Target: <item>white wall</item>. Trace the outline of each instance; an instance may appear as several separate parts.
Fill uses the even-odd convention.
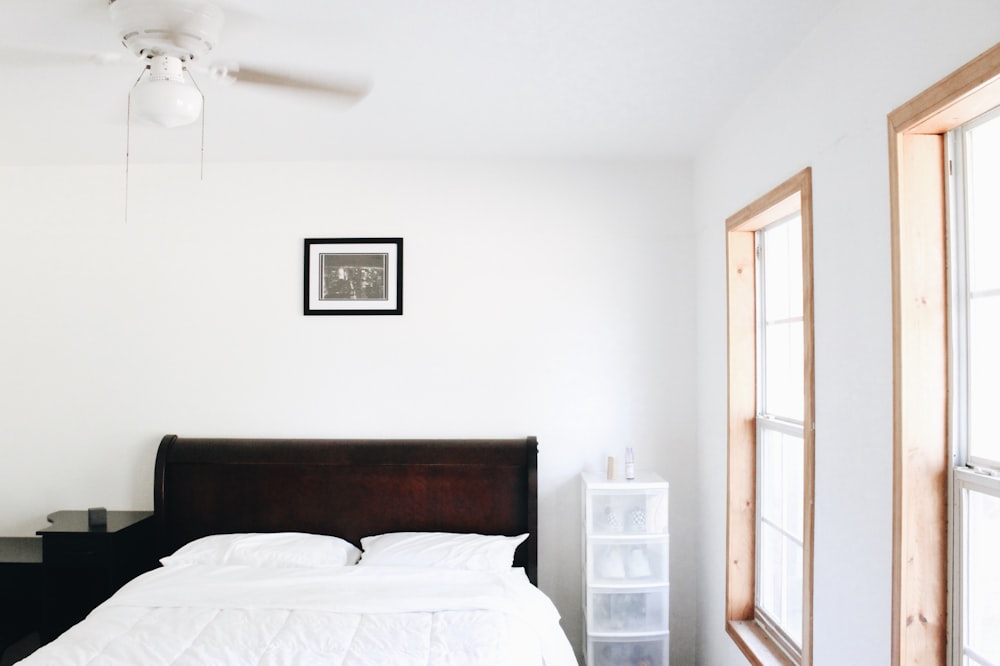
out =
[[[113,508],[150,508],[154,449],[165,432],[191,436],[539,436],[540,445],[540,579],[564,615],[564,625],[576,645],[580,638],[579,471],[603,469],[604,457],[634,445],[640,466],[659,471],[672,482],[673,639],[676,663],[693,662],[695,553],[694,478],[694,267],[690,167],[667,162],[347,162],[285,165],[207,165],[205,182],[197,182],[198,167],[132,165],[126,222],[123,168],[117,166],[0,168],[0,284],[3,290],[3,325],[0,331],[0,534],[32,534],[52,510],[103,505]],[[401,317],[303,317],[301,310],[303,237],[398,236],[405,238],[405,314]]]
[[[698,662],[713,666],[747,663],[724,634],[726,387],[724,219],[806,166],[813,166],[816,377],[815,620],[815,665],[888,664],[890,647],[892,433],[890,240],[886,114],[997,42],[1000,6],[995,0],[844,0],[746,103],[739,107],[697,158],[695,166],[695,213],[697,221],[699,525]]]

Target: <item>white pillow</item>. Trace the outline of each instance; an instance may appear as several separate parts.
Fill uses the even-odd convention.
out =
[[[399,532],[361,538],[363,552],[360,564],[409,567],[430,567],[486,571],[502,571],[512,567],[515,550],[528,537],[527,533],[514,537],[488,535],[434,532]]]
[[[268,568],[331,567],[344,566],[356,564],[360,556],[360,550],[350,543],[337,537],[293,532],[276,533],[256,533],[211,535],[193,541],[159,561],[165,566],[183,564],[244,565]]]

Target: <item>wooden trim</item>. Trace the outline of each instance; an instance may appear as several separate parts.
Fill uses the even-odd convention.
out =
[[[947,590],[948,472],[950,465],[948,435],[948,371],[945,172],[943,134],[1000,104],[1000,43],[889,114],[889,147],[893,312],[893,522],[891,663],[895,666],[918,663],[946,664],[949,621]]]
[[[806,202],[803,193],[808,193],[808,205],[812,204],[811,185],[811,168],[807,167],[739,211],[726,219],[726,231],[756,231],[802,208]],[[808,214],[811,221],[811,209]]]
[[[901,135],[895,145],[899,167],[896,194],[902,215],[893,229],[894,263],[894,402],[893,593],[894,643],[899,652],[894,663],[945,663],[947,627],[947,517],[946,513],[948,457],[947,424],[947,357],[943,147],[941,135]]]
[[[768,666],[793,663],[754,621],[756,465],[756,289],[754,232],[799,210],[802,221],[804,364],[804,449],[803,600],[803,629],[800,664],[807,666],[812,663],[812,610],[815,455],[815,434],[812,218],[811,168],[808,167],[727,219],[727,367],[728,401],[726,630],[751,663]]]
[[[755,248],[753,231],[731,231],[727,233],[728,357],[728,440],[726,621],[752,619],[754,614],[756,463],[756,305]]]
[[[890,133],[943,134],[995,107],[1000,95],[1000,43],[990,49],[893,111],[889,115]]]
[[[814,567],[814,509],[815,487],[815,370],[813,264],[813,204],[811,169],[806,169],[800,179],[802,252],[803,326],[804,395],[803,416],[803,467],[804,498],[803,519],[803,626],[800,663],[806,665],[813,664],[813,589]]]
[[[799,210],[801,205],[801,188],[797,186],[801,175],[799,174],[727,219],[727,231],[755,231],[767,226]],[[789,185],[796,184],[795,188]]]
[[[734,640],[748,661],[755,666],[794,666],[794,662],[784,653],[771,637],[766,634],[753,620],[747,621],[734,621],[727,624],[727,632]]]

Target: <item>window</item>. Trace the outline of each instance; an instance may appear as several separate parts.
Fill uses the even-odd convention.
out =
[[[950,430],[953,467],[950,538],[953,556],[951,612],[952,664],[964,666],[992,666],[1000,663],[1000,578],[996,574],[996,563],[1000,561],[1000,452],[1000,433],[996,431],[994,410],[1000,402],[1000,268],[1000,193],[996,185],[1000,180],[1000,108],[948,132],[947,152],[949,180],[949,312],[951,404]]]
[[[959,658],[959,651],[982,649],[979,621],[995,628],[997,619],[981,601],[997,599],[995,572],[991,589],[977,585],[983,563],[996,567],[990,543],[978,540],[990,531],[988,521],[996,521],[996,504],[988,475],[953,469],[960,459],[953,459],[949,438],[950,428],[976,428],[949,418],[949,378],[961,372],[950,351],[975,355],[978,344],[973,339],[964,353],[949,316],[948,246],[946,240],[947,180],[945,134],[1000,104],[1000,48],[999,44],[889,114],[889,144],[893,293],[893,419],[894,423],[892,655],[892,666],[916,663],[984,664],[972,654]],[[958,626],[949,654],[949,625],[962,615],[949,608],[949,578],[953,572],[959,581],[977,581],[966,590],[953,589],[954,608],[963,609],[967,620]],[[949,556],[948,525],[957,526],[964,543]],[[982,377],[976,361],[966,380],[966,388],[976,389]],[[965,450],[973,462],[980,454],[993,455],[975,444]],[[982,411],[965,397],[968,414]],[[948,505],[951,497],[959,502],[953,517]],[[979,310],[985,299],[971,308]]]
[[[752,664],[811,664],[813,440],[813,367],[811,204],[811,172],[808,168],[727,220],[728,362],[729,406],[727,576],[727,630]]]
[[[755,616],[779,638],[787,651],[794,653],[800,650],[802,630],[803,424],[803,331],[801,215],[796,214],[756,231],[758,320],[757,435],[757,472]]]

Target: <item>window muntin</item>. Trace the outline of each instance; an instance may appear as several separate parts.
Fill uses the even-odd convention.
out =
[[[950,313],[952,381],[952,418],[951,443],[955,465],[952,477],[953,510],[950,527],[953,554],[952,618],[952,651],[954,663],[963,666],[995,666],[1000,664],[1000,635],[995,631],[1000,622],[1000,578],[996,574],[996,564],[1000,559],[1000,465],[1000,438],[994,425],[994,413],[1000,401],[1000,356],[996,342],[1000,337],[1000,251],[1000,195],[995,184],[1000,181],[1000,109],[962,125],[949,133],[950,187]]]

